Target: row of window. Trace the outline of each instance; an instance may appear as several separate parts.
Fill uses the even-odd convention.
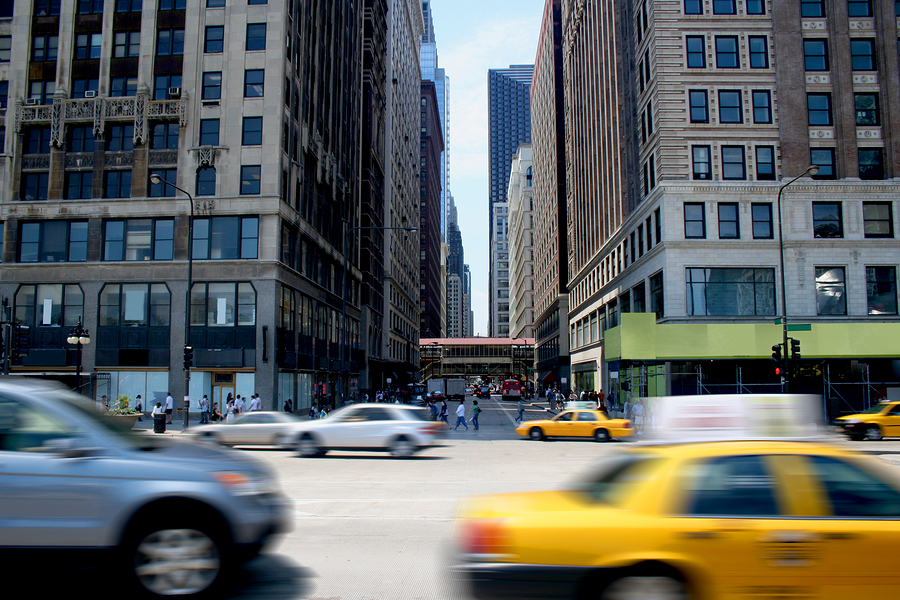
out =
[[[102,261],[146,261],[172,260],[174,248],[174,219],[168,218],[109,220],[103,221]],[[19,246],[19,262],[85,262],[87,258],[88,221],[47,220],[38,222],[25,222],[20,225]],[[218,217],[194,219],[192,251],[194,260],[217,260],[256,259],[258,255],[259,226],[257,217],[222,216]]]
[[[618,297],[612,299],[598,309],[593,311],[584,317],[570,324],[570,348],[577,348],[602,341],[604,331],[619,326],[619,313],[632,312],[654,312],[658,319],[663,317],[664,307],[663,272],[658,272],[650,277],[646,281],[641,281],[631,289],[622,291]],[[649,284],[649,295],[645,292]]]
[[[847,0],[847,13],[850,18],[874,17],[873,0]],[[800,0],[800,16],[804,18],[820,18],[826,16],[825,5],[825,0]],[[712,0],[712,15],[737,15],[739,2],[735,0]],[[743,3],[745,15],[765,15],[765,0],[744,0]],[[700,0],[683,0],[683,10],[685,15],[704,15],[704,2]],[[900,17],[900,4],[896,3],[896,16]]]
[[[742,145],[721,145],[721,179],[726,180],[744,180],[748,178],[746,164],[746,148]],[[865,180],[880,180],[885,178],[883,148],[864,147],[856,149],[859,169],[858,174],[859,178]],[[692,159],[692,179],[697,180],[712,180],[712,145],[693,145],[691,149]],[[836,179],[835,148],[811,148],[810,153],[810,165],[818,166],[819,170],[814,179]],[[756,180],[776,180],[774,146],[756,146],[752,149],[755,155]]]
[[[39,16],[45,16],[60,15],[62,0],[34,0],[34,13]],[[77,14],[102,14],[104,9],[104,0],[78,0],[76,8]],[[143,0],[112,0],[115,13],[139,12],[143,11]],[[187,0],[158,0],[158,10],[162,11],[171,10],[182,10],[186,9]],[[227,0],[206,0],[206,8],[218,8],[225,7]],[[247,5],[266,5],[269,0],[246,0]]]
[[[716,67],[722,69],[737,69],[741,67],[740,58],[739,36],[714,36],[715,46]],[[706,36],[701,35],[697,36],[685,36],[687,68],[696,69],[707,69]],[[748,53],[749,67],[753,69],[767,69],[770,67],[767,36],[748,36]]]

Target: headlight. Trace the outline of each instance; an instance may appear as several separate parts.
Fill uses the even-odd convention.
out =
[[[222,472],[213,473],[213,477],[231,493],[238,496],[258,495],[276,493],[278,489],[274,479],[268,476],[253,473],[231,472],[226,471]]]
[[[838,423],[850,425],[862,423],[859,419],[846,419]]]

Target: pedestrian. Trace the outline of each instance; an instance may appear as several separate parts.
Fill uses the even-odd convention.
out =
[[[327,407],[323,405],[321,408],[319,416],[320,419],[324,419],[328,417],[329,412]]]
[[[468,431],[468,427],[466,423],[465,411],[465,407],[462,400],[456,410],[457,421],[454,430],[457,430],[461,423]]]
[[[447,429],[450,428],[448,420],[449,412],[448,407],[446,401],[442,401],[442,406],[441,404],[439,416],[441,421],[447,425]]]
[[[168,424],[172,424],[172,416],[174,409],[174,400],[170,392],[167,392],[167,396],[165,400],[165,411],[167,422]]]
[[[235,399],[233,403],[233,412],[236,414],[243,412],[244,407],[244,403],[242,399],[241,395],[238,394]]]
[[[631,408],[632,406],[630,398],[626,398],[623,406],[624,418],[627,419],[631,419]]]
[[[523,419],[524,413],[524,401],[520,398],[517,403],[517,409],[518,413],[516,419],[517,422],[521,423]]]
[[[478,419],[480,414],[482,410],[478,405],[478,401],[474,399],[473,404],[473,413],[472,422],[475,430],[479,430],[479,424]]]
[[[431,400],[427,401],[431,420],[434,421],[438,421],[438,409],[435,403]]]
[[[109,405],[107,395],[102,395],[101,400],[101,404],[104,410],[108,411],[109,409]]]
[[[293,405],[292,400],[293,399],[289,398],[285,401],[283,409],[285,413],[292,413],[293,411]]]
[[[638,398],[632,410],[634,417],[634,424],[636,431],[636,435],[644,435],[644,426],[645,408],[643,405],[641,398]]]
[[[160,402],[157,402],[155,407],[153,409],[151,414],[154,418],[157,414],[158,415],[164,414],[164,411]]]
[[[200,407],[201,417],[200,424],[206,424],[210,422],[209,417],[210,403],[207,395],[204,394],[199,403]]]
[[[317,406],[315,402],[313,402],[309,410],[309,411],[308,415],[310,420],[316,419],[317,417]]]
[[[382,390],[378,390],[375,396],[375,400],[379,403],[383,402],[384,398],[384,395]]]
[[[225,422],[229,423],[233,421],[235,417],[236,407],[236,402],[232,402],[227,405],[226,409]]]
[[[211,420],[215,423],[223,420],[224,418],[222,414],[219,409],[218,403],[213,403]]]
[[[137,421],[142,421],[143,407],[142,398],[140,394],[136,396],[136,398],[135,409],[141,413],[138,418]]]
[[[251,399],[250,404],[249,410],[252,412],[261,410],[261,401],[258,394],[254,394]]]

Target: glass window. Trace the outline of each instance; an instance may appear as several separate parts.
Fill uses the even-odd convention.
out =
[[[736,14],[736,0],[713,0],[713,14],[722,15],[732,15]]]
[[[104,221],[104,261],[128,261],[171,260],[173,256],[174,224],[174,219],[127,219],[129,220]]]
[[[170,30],[159,30],[157,33],[157,55],[161,56],[180,55],[184,54],[184,29],[172,29]]]
[[[739,68],[738,43],[738,38],[735,36],[716,36],[715,40],[716,52],[717,68]]]
[[[748,15],[765,15],[765,5],[764,0],[746,0],[746,11]]]
[[[264,97],[264,77],[265,73],[264,69],[248,69],[245,71],[244,90],[244,97],[250,98],[255,97]]]
[[[812,177],[815,179],[835,179],[835,160],[834,149],[830,148],[812,148],[810,152],[811,164],[816,166],[820,169],[817,174]]]
[[[253,195],[260,194],[260,189],[261,165],[252,165],[250,166],[241,166],[241,182],[240,191],[241,195]]]
[[[751,207],[753,235],[753,239],[773,239],[772,209],[772,205],[768,203],[753,203]]]
[[[215,72],[204,72],[203,75],[202,100],[217,100],[221,98],[222,74],[220,70]]]
[[[845,292],[845,276],[843,267],[816,267],[816,289],[817,315],[847,315]]]
[[[766,36],[748,36],[750,68],[760,68],[765,69],[769,67],[767,40]]]
[[[896,267],[890,266],[888,267],[866,267],[867,303],[869,315],[894,315],[898,314],[896,274]]]
[[[801,16],[805,18],[825,17],[824,0],[801,0]]]
[[[191,325],[200,326],[246,326],[255,324],[256,294],[254,289],[250,283],[195,283],[192,288],[191,299]]]
[[[808,113],[808,122],[809,126],[832,126],[831,105],[831,93],[807,93]]]
[[[804,58],[806,71],[829,71],[829,66],[827,44],[827,39],[817,39],[813,40],[804,40]]]
[[[776,180],[774,150],[774,146],[758,146],[755,148],[756,158],[756,180]]]
[[[110,79],[110,97],[132,97],[136,95],[137,85],[137,77],[115,77]]]
[[[650,294],[650,311],[656,314],[656,319],[662,319],[664,316],[664,288],[663,273],[659,272],[649,278]]]
[[[130,170],[126,171],[122,170],[115,170],[111,171],[106,171],[104,175],[104,198],[130,198],[132,172]]]
[[[860,179],[867,180],[877,180],[884,179],[883,158],[882,148],[861,148],[858,150],[859,172]]]
[[[129,283],[131,284],[107,284],[103,286],[100,295],[100,309],[99,326],[103,327],[112,326],[126,326],[130,327],[145,326],[152,326],[157,327],[170,325],[170,307],[171,303],[169,290],[165,284]]]
[[[687,68],[706,68],[705,36],[686,36],[687,62]]]
[[[247,23],[246,42],[246,51],[266,50],[266,23]]]
[[[178,149],[179,125],[176,121],[171,123],[156,123],[152,126],[151,149]]]
[[[0,81],[0,109],[6,109],[8,104],[8,81]]]
[[[738,204],[734,203],[718,203],[718,215],[719,239],[739,239],[740,235],[739,219]]]
[[[182,10],[186,9],[186,0],[159,0],[159,10]]]
[[[685,232],[685,238],[692,239],[702,239],[706,237],[705,228],[705,203],[684,203]]]
[[[893,238],[892,203],[888,202],[863,202],[864,229],[866,238]]]
[[[722,146],[722,178],[725,180],[746,180],[745,151],[744,146]]]
[[[856,126],[879,126],[878,93],[856,93],[854,96],[856,115]]]
[[[711,180],[711,146],[692,146],[693,172],[693,180]]]
[[[754,316],[775,314],[775,269],[731,268],[689,268],[686,273],[687,285],[687,309],[689,316]]]
[[[207,8],[216,8],[225,7],[226,3],[226,0],[207,0],[206,3]]]
[[[54,35],[46,35],[44,36],[34,36],[32,44],[32,57],[34,61],[56,61],[58,52],[58,36]],[[4,53],[3,46],[3,39],[9,40],[9,36],[0,36],[0,62],[9,62],[9,46],[7,46],[6,52],[6,60],[3,60]]]
[[[813,202],[814,237],[819,238],[843,238],[841,202]]]
[[[35,128],[29,128],[25,144],[25,154],[50,154],[50,141],[51,129],[48,127],[39,127]]]
[[[689,90],[690,114],[690,119],[692,123],[709,123],[708,100],[708,95],[706,90]]]
[[[37,81],[31,81],[29,88],[29,99],[37,100],[42,105],[48,105],[52,104],[53,95],[55,92],[55,81],[46,81],[41,80]]]
[[[857,17],[868,17],[873,16],[872,9],[871,0],[848,0],[848,16],[852,18]]]
[[[75,59],[79,60],[100,58],[102,45],[102,33],[88,33],[86,34],[77,34],[75,37]]]
[[[224,26],[206,26],[205,30],[204,51],[206,53],[219,53],[223,52],[224,46]]]
[[[200,124],[200,145],[217,146],[219,145],[219,119],[201,119]]]
[[[34,13],[39,16],[58,15],[60,14],[61,0],[35,0],[34,5]]]
[[[103,8],[104,0],[78,0],[77,7],[77,14],[102,14]]]
[[[737,124],[743,122],[741,91],[737,90],[721,90],[718,92],[719,106],[719,119],[720,123],[731,124]]]
[[[242,141],[242,145],[261,145],[262,143],[263,117],[259,116],[260,117],[243,117]]]
[[[66,188],[65,199],[92,199],[92,193],[93,171],[85,171],[83,172],[70,172],[66,173]]]
[[[25,201],[33,201],[48,200],[49,173],[27,173],[23,175],[22,192],[21,198]]]
[[[83,318],[83,293],[78,285],[49,284],[47,285],[24,285],[20,287],[15,296],[15,320],[19,323],[35,327],[47,326],[51,327],[74,326],[78,323],[79,318]]]
[[[72,98],[85,98],[88,91],[94,92],[94,96],[99,89],[99,79],[75,79],[72,83]]]
[[[174,97],[169,95],[170,88],[182,88],[182,75],[158,75],[154,77],[154,86],[153,99],[158,100],[165,100]],[[179,96],[173,96],[177,98]]]
[[[214,217],[195,219],[194,227],[193,258],[218,260],[233,259],[257,259],[258,245],[258,217]]]
[[[768,124],[772,123],[771,97],[770,91],[766,90],[752,90],[753,113],[754,124]]]
[[[116,12],[140,12],[142,9],[142,0],[116,0],[116,4],[115,6]]]
[[[197,171],[195,191],[195,195],[199,196],[208,195],[215,195],[216,172],[214,167],[203,167]]]
[[[851,39],[850,45],[851,53],[851,62],[853,71],[875,71],[875,41],[871,39]]]
[[[128,31],[124,32],[116,32],[114,35],[114,42],[113,55],[115,58],[130,57],[137,57],[140,53],[140,31]],[[182,34],[182,48],[183,46],[183,32]]]
[[[684,0],[684,15],[698,15],[703,14],[702,1],[700,0]]]
[[[776,500],[775,483],[761,457],[749,455],[722,457],[693,465],[685,491],[687,501],[683,514],[695,516],[749,516],[762,517],[779,515],[780,511]]]
[[[164,169],[156,168],[151,168],[150,174],[156,174],[163,180],[156,184],[151,182],[148,176],[148,181],[149,185],[148,192],[148,197],[176,197],[176,189],[170,185],[167,185],[164,180],[172,183],[177,182],[177,168]]]
[[[0,36],[0,62],[5,63],[10,62],[11,54],[11,46],[12,36]]]
[[[109,127],[109,132],[107,138],[107,146],[106,150],[115,152],[122,151],[132,151],[134,147],[133,144],[133,125],[114,125]]]
[[[53,262],[86,262],[88,222],[84,221],[73,221],[49,220],[35,223],[22,223],[20,232],[19,261],[23,263],[34,262],[48,263]]]

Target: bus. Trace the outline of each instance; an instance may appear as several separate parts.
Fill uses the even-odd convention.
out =
[[[502,400],[518,400],[521,396],[521,385],[519,381],[514,379],[508,379],[503,381],[501,389]]]

